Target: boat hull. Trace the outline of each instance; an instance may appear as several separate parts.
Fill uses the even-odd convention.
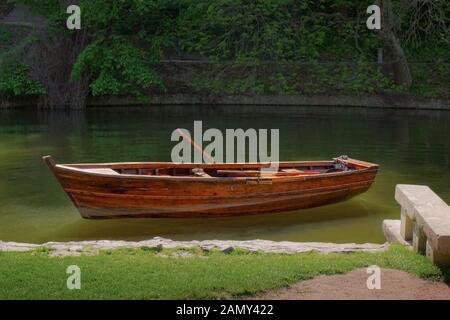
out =
[[[306,177],[283,177],[271,179],[245,178],[224,178],[216,179],[165,177],[155,177],[124,175],[104,175],[85,172],[79,169],[49,164],[51,170],[83,217],[89,219],[146,218],[189,218],[235,216],[282,212],[315,207],[335,203],[351,198],[368,190],[374,181],[378,168],[374,167],[361,170]]]

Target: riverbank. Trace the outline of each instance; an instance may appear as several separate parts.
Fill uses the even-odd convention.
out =
[[[414,97],[410,95],[394,93],[388,93],[376,95],[263,95],[213,95],[191,94],[155,94],[144,99],[139,99],[132,97],[104,97],[100,98],[92,97],[87,100],[87,107],[149,106],[174,105],[220,105],[224,106],[228,105],[255,106],[309,106],[313,107],[332,106],[373,108],[394,109],[411,109],[434,110],[450,110],[450,99],[442,98]],[[0,107],[7,108],[34,107],[38,105],[39,97],[25,97],[7,101],[1,101]]]
[[[373,244],[367,243],[363,244],[347,243],[303,242],[276,241],[262,240],[236,241],[231,240],[175,241],[159,237],[152,238],[154,239],[139,241],[116,241],[106,240],[94,241],[50,242],[42,244],[19,243],[13,242],[4,242],[0,241],[0,252],[22,252],[40,250],[48,251],[51,256],[79,256],[85,254],[97,254],[102,251],[106,250],[148,248],[152,250],[172,249],[177,248],[186,249],[199,248],[204,251],[217,250],[228,253],[238,249],[242,249],[251,252],[280,253],[290,254],[310,252],[329,253],[380,252],[388,249],[388,244]]]
[[[321,275],[343,274],[353,270],[374,265],[390,269],[401,270],[422,278],[435,281],[442,281],[449,273],[433,265],[425,258],[402,246],[393,245],[386,250],[379,252],[357,252],[346,254],[322,254],[315,252],[288,254],[255,252],[239,249],[225,252],[215,249],[203,250],[199,247],[166,249],[145,247],[101,251],[94,255],[51,257],[49,251],[42,248],[26,252],[0,252],[0,299],[214,299],[245,298],[271,290],[284,288],[291,284]],[[68,275],[65,270],[73,264],[81,269],[81,290],[68,290],[66,284]]]

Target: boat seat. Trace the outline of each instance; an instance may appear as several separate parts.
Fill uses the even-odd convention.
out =
[[[229,177],[257,177],[261,176],[261,172],[257,170],[218,170],[217,173],[221,175],[225,175]]]
[[[296,169],[283,169],[280,171],[284,172],[289,173],[304,173],[304,171]]]
[[[120,174],[111,169],[107,168],[99,168],[95,169],[84,169],[84,171],[93,173],[104,174],[112,174],[116,175]]]
[[[204,172],[194,172],[194,175],[198,177],[210,178],[212,177],[208,174]]]
[[[281,171],[276,173],[277,176],[301,176],[318,174],[327,172],[325,171],[327,170],[309,170],[305,171],[296,169],[282,169]]]
[[[322,170],[318,169],[314,170],[315,169],[307,170],[289,169],[283,169],[282,172],[285,172],[295,174],[293,173],[300,174],[315,174],[324,173],[328,171],[326,170]]]

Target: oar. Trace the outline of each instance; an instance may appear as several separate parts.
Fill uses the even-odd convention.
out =
[[[183,138],[189,141],[192,146],[200,152],[213,163],[216,163],[216,161],[211,155],[206,152],[199,146],[197,144],[194,140],[182,130],[178,128],[177,131]]]

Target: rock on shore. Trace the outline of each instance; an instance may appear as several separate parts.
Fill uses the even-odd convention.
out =
[[[50,242],[42,244],[32,244],[0,241],[0,251],[7,252],[12,252],[29,251],[47,248],[51,250],[51,255],[58,256],[76,255],[87,254],[101,250],[107,250],[123,248],[140,248],[145,247],[158,249],[169,248],[184,248],[199,247],[205,251],[216,249],[228,253],[237,248],[253,251],[259,251],[271,253],[302,253],[312,251],[316,251],[322,253],[348,253],[361,251],[372,252],[379,252],[387,249],[390,244],[372,244],[368,243],[364,244],[347,243],[343,244],[315,242],[288,242],[286,241],[278,242],[266,240],[254,240],[244,241],[222,240],[186,241],[175,241],[159,237],[152,238],[154,239],[139,241],[119,241],[107,240],[91,241],[69,242]]]

